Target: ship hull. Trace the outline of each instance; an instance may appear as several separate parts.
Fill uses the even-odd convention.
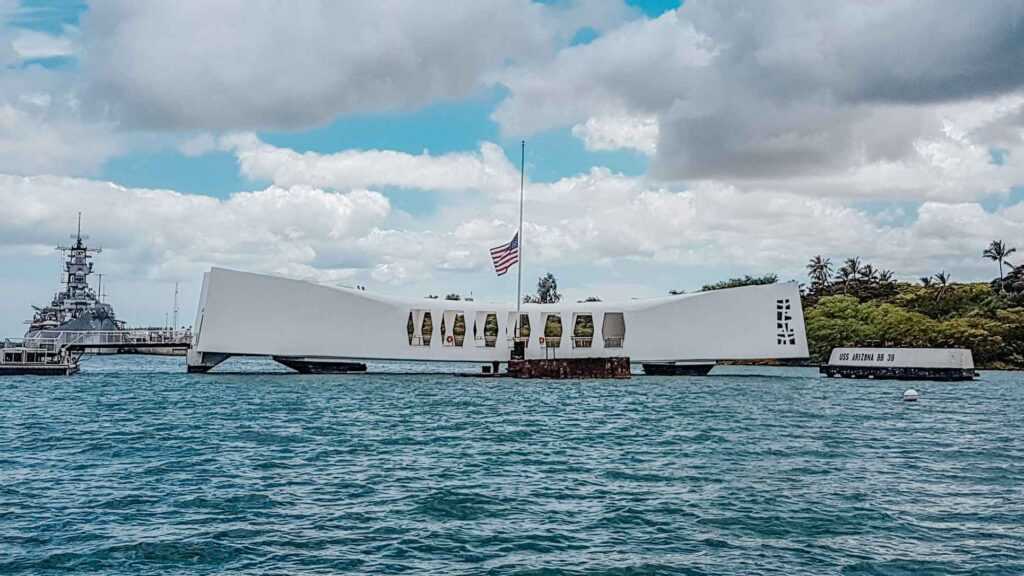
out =
[[[972,369],[946,368],[899,368],[840,366],[826,366],[820,366],[820,373],[830,378],[893,380],[909,380],[920,381],[924,380],[939,381],[967,381],[975,379],[978,374]]]
[[[21,376],[25,375],[48,376],[67,376],[75,374],[79,372],[79,365],[74,365],[47,366],[25,365],[0,365],[0,376]]]

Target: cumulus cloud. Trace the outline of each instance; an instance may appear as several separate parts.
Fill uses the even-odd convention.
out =
[[[59,57],[66,57],[75,54],[75,48],[72,38],[67,35],[53,35],[42,32],[27,30],[19,30],[10,43],[20,59],[41,59]]]
[[[89,180],[46,176],[24,177],[0,175],[0,202],[7,208],[0,212],[0,241],[5,245],[48,245],[65,236],[77,211],[84,211],[89,229],[115,257],[120,266],[146,276],[156,278],[195,275],[211,265],[218,264],[263,271],[296,273],[307,277],[317,258],[338,246],[370,235],[390,214],[389,202],[380,194],[360,189],[342,194],[306,187],[281,188],[274,186],[259,191],[236,194],[225,200],[164,190],[126,188],[111,183]],[[336,263],[334,267],[321,269],[326,276],[346,269],[346,265]]]
[[[920,204],[910,221],[896,222],[836,199],[776,191],[752,191],[710,180],[684,189],[597,170],[550,184],[531,184],[526,246],[535,260],[564,263],[585,261],[599,264],[627,260],[666,266],[707,266],[712,263],[752,270],[772,271],[803,278],[803,266],[811,255],[820,253],[836,257],[859,256],[911,278],[941,269],[952,271],[958,279],[987,279],[991,271],[979,254],[992,238],[1017,238],[1024,229],[1024,203],[990,213],[974,202],[951,203],[930,201]]]
[[[0,172],[23,174],[55,173],[66,174],[94,174],[101,164],[121,150],[121,139],[115,133],[117,125],[100,116],[90,117],[83,114],[76,90],[75,80],[70,74],[46,69],[32,63],[38,59],[69,56],[75,53],[77,32],[67,28],[62,35],[54,35],[12,26],[13,19],[25,11],[15,0],[0,0]]]
[[[512,93],[493,115],[509,133],[524,134],[559,126],[571,126],[608,115],[655,116],[660,130],[652,173],[665,179],[784,180],[793,177],[874,170],[929,159],[922,145],[948,136],[942,114],[953,103],[983,107],[994,99],[1021,93],[1024,73],[1018,64],[1024,54],[1024,8],[1018,2],[1000,1],[956,5],[940,10],[922,1],[814,3],[779,0],[755,3],[696,0],[658,18],[624,25],[589,44],[563,50],[556,59],[538,66],[523,66],[501,77]],[[981,149],[992,144],[987,131],[981,130],[967,135]],[[1011,140],[1019,146],[1019,131]]]
[[[951,123],[945,144],[921,144],[941,168],[930,172],[917,165],[892,166],[888,174],[854,174],[830,180],[825,177],[789,180],[784,188],[775,181],[731,183],[708,179],[682,184],[621,175],[601,167],[552,182],[527,182],[526,251],[531,260],[543,263],[610,262],[623,259],[701,266],[718,260],[759,269],[782,268],[799,273],[809,253],[857,254],[910,274],[922,273],[957,258],[965,273],[978,273],[984,265],[974,254],[992,233],[1012,239],[1024,223],[1020,205],[997,213],[986,212],[979,204],[958,199],[957,174],[963,172],[976,179],[990,178],[996,188],[1021,177],[1018,164],[994,165],[983,150],[975,150],[976,159],[962,149],[943,152],[943,146],[962,142],[963,132],[1015,111],[1017,104],[1007,101],[983,110],[973,106],[951,106],[945,113]],[[410,155],[389,151],[347,151],[335,154],[306,154],[267,145],[250,134],[223,137],[219,143],[237,154],[244,174],[283,186],[311,186],[338,189],[355,186],[403,186],[431,192],[465,190],[481,193],[444,208],[438,215],[405,223],[408,229],[374,233],[372,242],[361,241],[360,247],[368,262],[381,256],[372,246],[408,251],[420,271],[479,271],[489,266],[485,248],[506,241],[516,228],[518,215],[517,173],[500,149],[485,144],[480,154]],[[849,205],[849,199],[813,193],[822,186],[845,187],[851,198],[862,199],[879,190],[891,195],[902,185],[926,199],[912,215],[873,214]],[[382,270],[379,277],[398,277],[400,268],[391,265]],[[967,211],[974,215],[970,222],[955,215]],[[950,161],[948,157],[973,158],[975,162]],[[937,226],[947,228],[937,237],[934,232]]]
[[[272,146],[261,141],[253,134],[233,134],[220,139],[220,147],[234,152],[237,156],[241,173],[248,178],[256,180],[269,180],[280,186],[300,184],[337,189],[360,187],[394,187],[443,191],[476,190],[511,190],[518,185],[518,171],[508,160],[499,146],[488,142],[482,143],[478,153],[453,153],[435,156],[426,152],[416,155],[388,150],[348,150],[332,154],[300,153],[290,149]],[[201,150],[209,142],[201,137],[188,142],[190,149]]]
[[[631,14],[621,2],[597,0],[550,6],[526,0],[462,1],[440,4],[391,0],[352,3],[317,0],[298,4],[267,1],[219,0],[214,2],[152,3],[118,0],[93,5],[83,20],[84,54],[82,65],[93,101],[113,108],[128,125],[147,128],[218,130],[270,128],[296,129],[326,122],[340,114],[414,108],[434,101],[465,96],[480,87],[485,77],[514,61],[527,62],[544,57],[566,43],[581,26],[605,29]]]
[[[108,123],[83,121],[72,108],[74,101],[69,94],[59,94],[56,99],[48,92],[31,91],[23,93],[13,102],[0,97],[0,171],[21,174],[58,173],[63,174],[93,174],[102,163],[121,150],[119,139],[114,133],[114,127]]]
[[[631,22],[616,29],[588,44],[563,49],[554,59],[535,66],[521,66],[506,72],[500,79],[511,91],[511,95],[495,110],[494,117],[511,135],[528,134],[554,126],[569,125],[597,116],[657,113],[696,90],[687,81],[714,61],[717,48],[711,40],[672,11],[657,19]]]
[[[601,150],[631,149],[647,155],[652,155],[656,152],[659,129],[656,116],[604,116],[590,118],[584,123],[575,125],[572,130],[572,134],[583,141],[587,149],[592,151]]]
[[[1003,194],[1024,181],[1024,130],[1014,125],[1016,116],[1024,112],[1024,95],[1013,94],[996,99],[931,106],[930,110],[937,128],[932,134],[919,136],[912,141],[910,150],[900,157],[859,162],[843,167],[781,178],[751,177],[743,183],[751,189],[782,189],[805,194],[838,196],[855,199],[897,200],[904,199],[935,200],[954,202],[979,199],[994,194]],[[993,146],[998,143],[1002,148],[1003,161],[995,161]]]

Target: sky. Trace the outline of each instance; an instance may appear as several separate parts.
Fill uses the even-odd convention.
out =
[[[455,292],[492,301],[514,301],[516,275],[494,276],[487,249],[510,240],[518,224],[520,142],[526,140],[525,288],[552,271],[567,299],[649,297],[738,275],[773,273],[802,282],[811,256],[859,257],[908,281],[946,270],[955,281],[991,280],[998,270],[980,254],[992,239],[1024,248],[1024,7],[1019,1],[937,3],[921,0],[808,2],[793,0],[740,1],[494,0],[486,2],[207,0],[173,2],[0,0],[0,336],[19,336],[34,304],[45,305],[58,285],[58,244],[66,242],[81,211],[108,299],[129,324],[164,324],[178,283],[182,324],[193,318],[203,272],[216,265],[412,297]]]

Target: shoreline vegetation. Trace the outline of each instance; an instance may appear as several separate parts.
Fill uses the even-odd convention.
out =
[[[809,284],[800,285],[810,356],[809,365],[825,364],[833,347],[906,347],[969,348],[978,369],[1015,370],[1024,369],[1024,265],[1015,267],[1005,259],[1017,250],[995,240],[981,255],[999,264],[999,276],[990,282],[955,283],[945,271],[911,282],[897,280],[893,271],[879,269],[856,258],[848,258],[838,267],[834,267],[830,258],[815,256],[807,265]],[[747,285],[775,283],[777,276],[770,274],[765,276],[736,278],[703,287],[702,291]]]

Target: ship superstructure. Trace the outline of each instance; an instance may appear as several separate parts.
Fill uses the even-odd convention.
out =
[[[94,273],[92,258],[102,249],[89,247],[85,242],[89,238],[81,233],[81,215],[79,214],[78,229],[70,246],[58,246],[63,260],[61,287],[48,305],[34,308],[35,312],[24,338],[29,345],[48,347],[55,350],[61,347],[72,347],[91,354],[128,353],[166,355],[183,355],[191,338],[191,328],[170,326],[158,327],[127,327],[124,321],[118,320],[111,305],[103,301],[101,284],[96,291],[90,286],[88,278]],[[177,308],[177,285],[175,291],[175,311]]]
[[[101,249],[88,247],[85,242],[89,237],[81,235],[81,216],[79,217],[77,233],[73,236],[74,242],[71,246],[57,246],[63,256],[62,288],[55,294],[50,304],[42,307],[33,307],[35,311],[25,338],[48,338],[62,332],[81,332],[85,331],[108,332],[120,331],[125,329],[124,323],[116,318],[113,308],[110,304],[102,302],[99,296],[88,283],[88,277],[93,274],[93,255],[100,253]]]

